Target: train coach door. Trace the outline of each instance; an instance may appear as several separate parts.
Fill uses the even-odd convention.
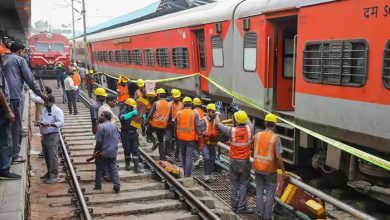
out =
[[[273,105],[276,111],[294,111],[295,83],[295,64],[297,25],[297,16],[288,16],[290,17],[277,18],[270,20],[274,28],[274,57],[273,80],[274,88],[273,93],[274,101]]]
[[[193,48],[194,64],[194,69],[196,73],[199,73],[207,76],[206,49],[205,39],[204,34],[204,29],[198,29],[192,31],[193,35],[194,35],[193,39],[193,45],[192,43]],[[197,86],[197,95],[200,96],[200,93],[202,86],[206,86],[207,84],[203,78],[199,77],[199,80]]]

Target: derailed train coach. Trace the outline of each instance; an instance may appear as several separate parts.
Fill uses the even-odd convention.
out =
[[[351,0],[336,1],[326,0],[243,0],[226,0],[86,36],[90,52],[89,61],[95,69],[114,76],[125,75],[131,78],[160,79],[199,73],[211,79],[228,90],[254,102],[259,107],[275,112],[284,117],[315,131],[389,160],[390,148],[390,105],[390,34],[382,29],[390,24],[390,4],[384,0],[377,1]],[[285,162],[295,166],[310,163],[315,167],[321,167],[330,171],[343,170],[349,180],[367,177],[388,178],[390,173],[343,152],[339,149],[324,143],[284,123],[279,123],[277,129],[283,140]],[[213,99],[220,99],[227,103],[233,101],[237,102],[254,117],[262,119],[262,113],[248,104],[235,99],[201,77],[197,76],[181,80],[164,83],[163,87],[180,89],[187,95],[199,95]]]

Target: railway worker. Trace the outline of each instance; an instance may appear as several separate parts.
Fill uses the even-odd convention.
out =
[[[192,108],[192,99],[189,97],[185,97],[183,100],[184,109],[178,111],[176,115],[175,134],[176,132],[176,145],[181,148],[182,162],[184,173],[184,177],[188,177],[191,176],[192,166],[193,166],[194,152],[198,144],[198,139],[201,143],[202,141],[200,126],[200,122],[199,115]]]
[[[276,115],[272,114],[267,114],[265,117],[265,131],[259,132],[254,136],[254,157],[253,168],[255,172],[256,188],[256,202],[258,219],[272,219],[272,210],[274,201],[274,197],[277,184],[277,170],[279,167],[282,171],[282,178],[285,179],[285,169],[283,163],[282,152],[283,152],[280,138],[274,132],[276,127],[277,119]],[[266,192],[265,202],[263,197],[264,189]]]
[[[60,108],[55,105],[55,99],[53,95],[48,95],[48,100],[45,104],[45,108],[42,113],[41,119],[36,125],[40,127],[40,132],[42,136],[42,140],[41,141],[44,154],[45,162],[47,169],[47,173],[40,178],[46,181],[44,183],[50,184],[58,182],[60,179],[58,175],[59,173],[58,166],[59,168],[58,151],[58,144],[60,137],[60,130],[64,125],[64,113]]]
[[[119,114],[121,125],[121,135],[122,145],[124,149],[125,157],[125,169],[129,171],[131,170],[130,161],[132,156],[134,164],[134,173],[140,173],[139,166],[139,148],[138,150],[139,142],[138,133],[136,127],[132,126],[132,121],[133,117],[138,115],[137,104],[135,100],[131,98],[128,98],[125,103],[127,107]]]
[[[203,125],[201,131],[202,129],[202,139],[204,144],[203,148],[200,149],[204,156],[204,181],[208,182],[213,179],[212,174],[215,168],[216,152],[216,145],[219,140],[219,132],[216,127],[216,105],[213,103],[209,103],[206,107],[207,114],[202,118]],[[199,145],[202,146],[202,144]]]
[[[202,103],[201,99],[196,97],[195,99],[194,97],[192,104],[193,104],[193,108],[197,113],[200,119],[203,119],[205,115],[204,111],[202,109]],[[195,158],[194,167],[197,167],[200,163],[202,159],[202,155],[200,153],[201,149],[196,148],[195,152]]]
[[[101,115],[102,112],[106,111],[110,113],[111,115],[111,122],[114,124],[118,125],[120,124],[120,120],[119,119],[112,110],[114,107],[115,109],[116,101],[117,97],[113,95],[108,95],[106,98],[106,102],[102,104],[98,110],[98,115]]]
[[[80,81],[81,79],[80,84],[81,88],[83,91],[86,81],[86,70],[85,65],[81,65],[79,69],[78,68],[78,72],[80,76]]]
[[[77,69],[75,68],[73,68],[72,71],[73,73],[72,78],[74,82],[74,86],[78,88],[77,89],[75,92],[76,100],[78,102],[80,102],[80,92],[81,78],[79,74]]]
[[[69,114],[72,114],[72,106],[73,108],[74,115],[76,115],[78,114],[76,102],[76,91],[78,88],[78,86],[75,86],[74,83],[73,76],[74,72],[73,70],[68,72],[68,76],[65,78],[64,83],[66,95],[67,97]]]
[[[118,96],[119,108],[120,112],[126,108],[125,101],[129,98],[130,98],[128,82],[128,78],[121,76],[117,84],[117,90]]]
[[[138,79],[136,83],[138,88],[135,93],[134,98],[135,96],[135,100],[139,100],[137,99],[141,98],[145,97],[146,92],[145,87],[145,81],[142,79]]]
[[[118,194],[120,190],[120,181],[118,173],[117,164],[118,144],[120,137],[119,128],[111,122],[111,112],[104,111],[99,117],[99,121],[102,123],[98,127],[96,133],[96,143],[93,155],[95,158],[96,169],[95,180],[95,190],[100,190],[102,186],[101,182],[105,172],[107,169],[109,174],[110,178],[113,183],[113,190]]]
[[[23,107],[22,99],[24,94],[23,87],[25,82],[33,92],[39,96],[45,101],[47,101],[47,95],[43,94],[35,80],[34,76],[29,68],[25,59],[23,58],[24,54],[25,46],[20,43],[12,43],[10,48],[12,53],[7,55],[7,59],[3,68],[5,78],[7,81],[9,91],[10,99],[10,107],[15,116],[15,122],[11,124],[12,142],[12,163],[20,163],[25,162],[25,159],[20,156],[19,155],[21,147],[22,133],[22,121]]]
[[[90,108],[90,112],[92,124],[92,130],[93,134],[96,134],[96,131],[99,123],[98,118],[99,120],[98,112],[99,108],[106,102],[107,93],[106,93],[105,89],[101,88],[97,88],[94,93],[96,97],[96,101],[92,104]]]
[[[167,149],[166,152],[171,152],[173,148],[174,148],[173,143],[175,139],[175,121],[177,112],[178,112],[184,108],[184,106],[182,102],[180,97],[181,95],[181,91],[177,89],[172,89],[171,94],[173,99],[169,104],[171,109],[170,112],[170,118],[166,132],[165,139],[165,145]],[[175,160],[180,163],[180,159],[179,157],[181,148],[176,145],[175,152]]]
[[[152,152],[158,147],[159,149],[159,154],[160,160],[166,160],[164,146],[164,136],[166,128],[167,127],[170,113],[170,109],[169,104],[165,99],[166,95],[166,91],[162,88],[155,90],[158,97],[158,101],[154,102],[151,109],[149,114],[145,122],[144,121],[145,125],[151,124],[146,131],[147,138],[153,142]],[[157,139],[153,135],[153,133],[156,133]]]
[[[57,85],[57,89],[59,89],[61,84],[61,78],[62,70],[62,66],[63,66],[61,62],[57,63],[57,64],[55,68],[56,75]]]
[[[249,184],[251,163],[249,161],[251,153],[251,139],[253,128],[252,123],[248,120],[248,116],[245,111],[240,110],[234,113],[234,127],[226,126],[221,123],[219,115],[222,109],[222,106],[218,104],[216,119],[217,124],[216,125],[218,130],[225,135],[229,137],[230,143],[230,152],[229,150],[230,162],[229,170],[231,185],[231,203],[233,211],[239,214],[251,213],[247,207],[247,189]]]
[[[15,123],[15,116],[12,111],[9,105],[10,101],[10,96],[6,79],[2,70],[3,63],[3,59],[2,55],[4,54],[5,50],[0,51],[0,179],[12,179],[16,180],[21,179],[21,176],[12,172],[10,169],[12,157],[12,144],[11,127],[11,123]]]
[[[92,98],[92,94],[94,82],[93,75],[94,75],[94,71],[93,69],[89,69],[88,72],[88,74],[86,80],[88,95],[91,99]]]

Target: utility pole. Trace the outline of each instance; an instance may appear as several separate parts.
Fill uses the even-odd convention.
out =
[[[74,9],[74,0],[71,0],[71,4],[72,16],[72,29],[73,37],[72,42],[73,40],[72,53],[72,60],[75,56],[75,24]]]
[[[83,34],[84,49],[85,65],[87,65],[87,54],[88,50],[86,38],[86,13],[85,4],[85,0],[82,0],[82,6],[83,22],[83,28],[84,36]]]

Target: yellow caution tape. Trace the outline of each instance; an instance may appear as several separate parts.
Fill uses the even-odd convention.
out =
[[[369,162],[385,169],[386,170],[390,171],[390,162],[385,160],[381,158],[370,154],[338,141],[320,134],[296,124],[281,117],[277,116],[278,119],[294,127],[295,128],[300,130],[329,144],[342,150],[353,155]],[[199,73],[194,73],[194,74],[183,76],[164,79],[154,80],[147,80],[145,81],[160,83],[168,82],[178,80],[184,79],[196,76],[200,76],[208,81],[216,87],[224,92],[229,95],[254,108],[262,111],[266,113],[272,113],[267,110],[255,104],[255,103],[239,94],[229,90],[224,87],[213,80]],[[117,79],[117,77],[104,73],[102,73],[112,78]],[[131,80],[132,82],[136,82],[136,80]]]
[[[330,138],[308,129],[287,120],[278,116],[277,117],[278,119],[304,132],[325,142],[344,151],[371,163],[390,171],[390,162],[383,159],[360,150],[338,141]],[[266,113],[272,113],[257,105],[251,101],[234,92],[230,91],[206,76],[200,75],[202,77],[224,92],[252,107],[262,111]]]
[[[188,75],[177,77],[168,78],[164,79],[149,80],[145,80],[145,82],[149,82],[162,83],[173,81],[189,78],[199,75],[199,73],[193,73],[195,74]],[[121,78],[108,74],[104,72],[99,72],[111,78],[118,80]],[[137,80],[130,80],[131,82],[136,83]],[[94,73],[97,74],[99,73]],[[121,74],[120,76],[122,76]]]

